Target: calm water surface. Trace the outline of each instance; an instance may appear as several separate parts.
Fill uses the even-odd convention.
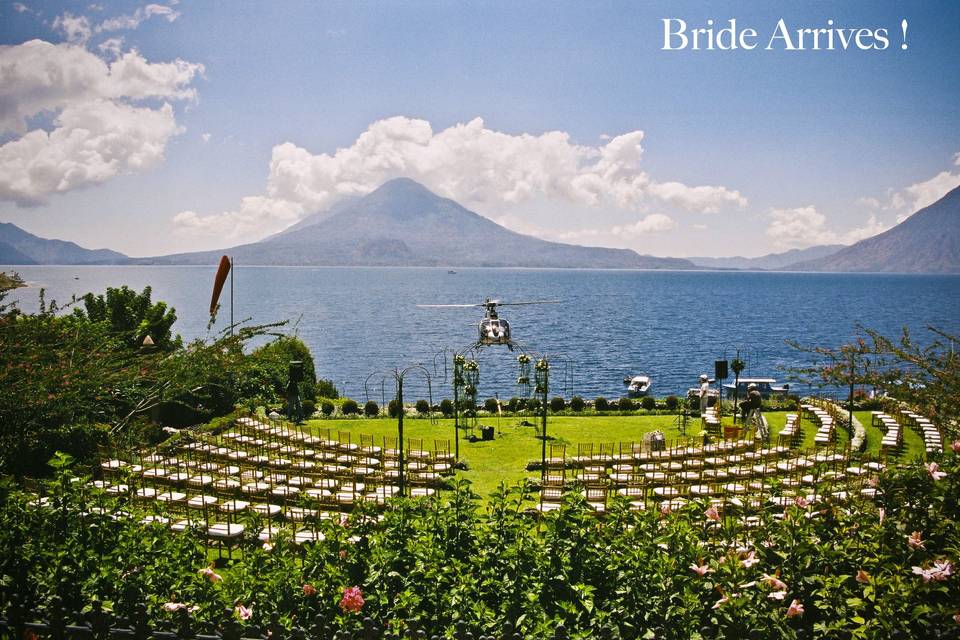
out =
[[[809,363],[810,358],[786,345],[787,338],[809,345],[836,346],[856,338],[858,324],[894,336],[906,325],[920,337],[930,325],[960,334],[960,276],[574,270],[462,269],[451,275],[445,269],[405,268],[239,267],[235,276],[235,318],[261,323],[283,320],[310,346],[320,375],[334,380],[341,392],[354,398],[382,400],[381,377],[371,373],[420,361],[436,372],[433,398],[449,396],[449,383],[443,381],[443,357],[436,357],[445,347],[460,348],[474,341],[482,309],[418,309],[417,303],[477,303],[488,297],[505,300],[560,299],[564,304],[502,308],[502,316],[511,321],[514,337],[532,351],[561,354],[551,380],[551,394],[618,397],[623,394],[623,375],[644,373],[653,376],[655,396],[679,393],[694,385],[699,372],[712,372],[714,359],[732,358],[738,348],[749,366],[744,375],[784,378],[783,367]],[[25,311],[37,310],[39,289],[60,303],[90,291],[101,293],[109,286],[153,287],[153,300],[164,300],[176,308],[178,319],[174,329],[186,339],[211,337],[229,321],[229,294],[225,290],[218,325],[209,333],[207,312],[215,267],[114,266],[80,267],[23,266],[5,268],[17,270],[31,286],[12,293]],[[504,347],[493,347],[481,353],[480,397],[515,395],[516,363]],[[425,384],[407,382],[407,398],[426,397]]]

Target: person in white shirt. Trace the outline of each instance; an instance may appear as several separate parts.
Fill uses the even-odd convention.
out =
[[[705,374],[701,374],[699,378],[700,386],[700,412],[701,416],[704,414],[708,406],[708,398],[710,387],[708,376]]]

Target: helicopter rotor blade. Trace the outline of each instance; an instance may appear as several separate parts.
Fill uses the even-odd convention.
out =
[[[523,305],[546,304],[558,304],[564,302],[561,300],[540,300],[536,301],[507,302],[497,302],[497,306],[518,306]]]
[[[419,304],[415,307],[422,308],[468,308],[483,307],[486,305],[480,304]]]

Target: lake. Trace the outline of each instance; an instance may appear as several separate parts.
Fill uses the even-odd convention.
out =
[[[449,382],[444,382],[444,349],[458,349],[475,341],[483,309],[420,309],[416,304],[479,303],[488,297],[509,301],[556,299],[563,303],[501,308],[501,316],[510,321],[514,338],[532,352],[555,354],[550,395],[618,398],[624,393],[623,376],[643,373],[653,377],[653,395],[679,394],[696,384],[698,373],[713,373],[714,359],[732,359],[739,348],[747,366],[744,376],[785,378],[782,368],[810,363],[811,358],[787,345],[787,338],[806,345],[837,346],[855,339],[859,325],[893,336],[905,325],[922,338],[928,325],[960,334],[960,276],[876,274],[499,269],[458,269],[456,274],[433,268],[237,267],[235,277],[235,319],[263,323],[289,319],[288,331],[297,333],[313,351],[319,376],[334,380],[342,394],[361,400],[389,398],[393,393],[376,372],[420,362],[434,373],[434,399],[450,396]],[[89,291],[102,294],[108,286],[153,287],[153,300],[163,300],[175,307],[179,319],[173,328],[187,340],[212,337],[229,323],[229,287],[225,288],[217,325],[208,333],[208,308],[215,267],[135,266],[19,266],[0,269],[18,271],[30,286],[11,293],[25,311],[37,310],[39,288],[60,304]],[[504,347],[488,347],[481,352],[480,399],[497,394],[504,398],[517,394],[515,357]],[[427,396],[426,386],[410,378],[405,386],[407,400]]]

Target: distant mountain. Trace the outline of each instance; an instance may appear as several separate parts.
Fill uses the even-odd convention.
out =
[[[36,264],[36,261],[6,242],[0,242],[0,265],[31,265]]]
[[[280,233],[258,242],[222,250],[137,259],[136,263],[167,264],[213,264],[224,253],[234,256],[241,265],[341,265],[607,268],[691,269],[695,266],[687,260],[639,255],[632,250],[577,246],[547,241],[513,232],[463,207],[452,200],[439,197],[413,180],[400,178],[388,182],[364,197],[343,203],[323,214],[311,224],[305,224],[309,218]]]
[[[123,264],[129,260],[126,255],[106,249],[88,250],[72,242],[42,238],[29,233],[11,223],[0,223],[0,264],[58,264],[69,265],[92,264]]]
[[[353,206],[361,197],[348,197],[337,202],[328,208],[316,213],[311,214],[296,223],[277,233],[264,239],[269,240],[273,238],[286,235],[297,232],[306,227],[322,222],[336,214]]]
[[[785,267],[790,270],[807,271],[933,273],[960,273],[960,187],[956,187],[936,202],[918,211],[901,223],[882,233],[859,242],[824,258],[801,262]]]
[[[688,259],[699,267],[714,269],[761,270],[776,270],[798,262],[819,259],[830,255],[844,248],[846,245],[822,245],[801,249],[793,249],[780,253],[773,253],[753,258],[739,257],[741,256],[716,258],[704,257],[694,257]]]

